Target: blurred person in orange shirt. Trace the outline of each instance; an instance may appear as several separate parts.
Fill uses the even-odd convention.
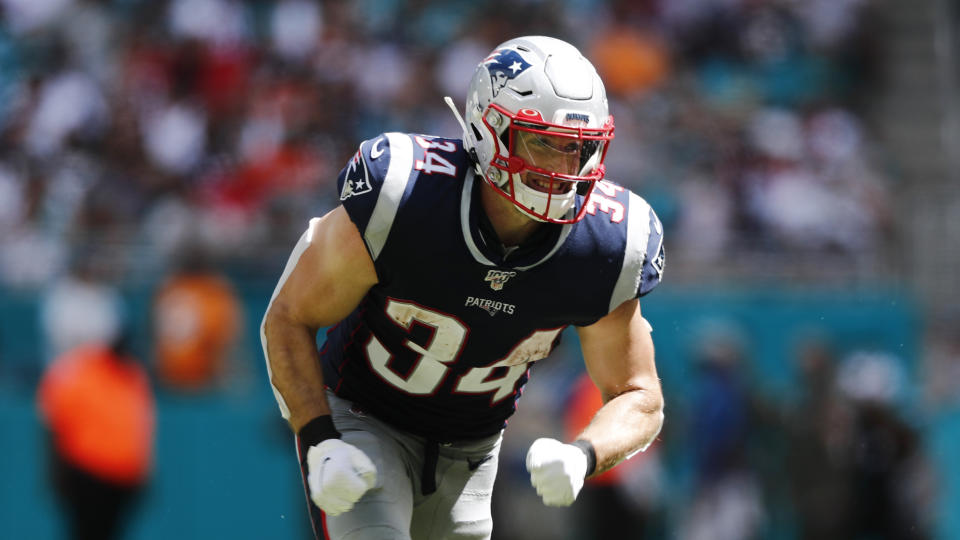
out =
[[[635,455],[614,468],[586,480],[579,498],[580,503],[577,509],[580,513],[577,522],[581,528],[577,537],[642,539],[648,537],[656,531],[660,523],[654,523],[654,510],[659,503],[661,486],[660,465],[656,440],[646,451]],[[603,405],[602,395],[587,373],[583,373],[573,383],[564,416],[565,430],[568,438],[574,439],[587,427],[594,415]]]
[[[210,268],[205,256],[199,248],[189,248],[184,254],[179,269],[159,289],[155,297],[153,307],[155,348],[157,375],[166,385],[183,390],[202,390],[214,385],[223,374],[228,354],[237,337],[240,321],[240,305],[229,282]]]
[[[38,404],[42,419],[50,431],[52,446],[52,475],[55,489],[65,508],[71,538],[101,540],[119,537],[136,501],[148,482],[152,466],[155,429],[155,401],[146,370],[128,350],[124,338],[119,338],[112,345],[94,344],[82,345],[59,356],[45,372],[39,387]]]
[[[641,95],[665,82],[670,74],[672,66],[668,46],[655,30],[643,28],[635,22],[629,22],[629,15],[617,12],[623,9],[615,5],[614,9],[615,21],[602,32],[598,33],[590,47],[592,56],[595,60],[597,69],[604,81],[607,91],[616,98],[629,98]]]

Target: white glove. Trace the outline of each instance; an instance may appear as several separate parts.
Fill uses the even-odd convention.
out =
[[[579,447],[548,438],[539,438],[531,446],[526,457],[526,466],[531,476],[531,482],[547,506],[569,506],[576,498],[584,483],[588,465],[587,456]]]
[[[366,454],[358,448],[339,439],[326,439],[308,449],[307,456],[308,474],[307,478],[311,500],[328,515],[335,516],[351,509],[364,494],[375,485],[377,472],[375,466]]]

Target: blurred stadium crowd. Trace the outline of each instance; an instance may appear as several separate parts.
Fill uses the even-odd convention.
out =
[[[563,37],[580,46],[603,73],[617,124],[616,141],[608,159],[608,177],[640,191],[655,205],[670,230],[672,275],[701,278],[733,264],[737,275],[814,272],[817,277],[871,273],[895,237],[890,214],[891,178],[859,109],[877,81],[876,55],[865,0],[501,1],[484,2],[249,0],[2,0],[5,24],[0,31],[0,283],[10,287],[35,287],[62,273],[76,249],[93,248],[111,260],[112,279],[151,278],[185,242],[199,243],[210,255],[261,271],[265,251],[281,257],[308,219],[332,207],[335,176],[361,140],[391,129],[455,136],[459,131],[441,98],[449,94],[462,106],[467,82],[477,62],[499,41],[517,34],[541,33]]]
[[[179,270],[204,268],[208,281],[186,283],[206,295],[203,321],[217,337],[212,349],[191,350],[156,370],[163,381],[195,390],[218,376],[219,362],[191,367],[184,358],[234,354],[228,343],[246,332],[231,285],[274,280],[307,220],[336,206],[335,177],[362,140],[388,130],[457,136],[459,128],[441,99],[449,94],[461,106],[473,68],[497,43],[519,34],[546,34],[570,40],[594,61],[606,83],[617,133],[607,160],[608,177],[644,195],[667,227],[667,282],[694,284],[806,283],[839,285],[903,278],[893,204],[899,180],[870,127],[869,96],[884,74],[870,0],[327,0],[0,0],[0,291],[41,291],[45,360],[92,338],[106,339],[124,325],[122,287],[170,285]],[[618,508],[637,521],[624,525],[658,538],[673,530],[683,538],[758,538],[784,524],[805,523],[792,538],[852,538],[880,531],[882,538],[928,538],[932,527],[932,480],[917,430],[899,414],[893,397],[905,377],[884,354],[853,354],[842,370],[829,344],[810,339],[794,358],[803,385],[789,406],[764,402],[738,371],[748,353],[734,331],[709,334],[695,350],[689,394],[671,397],[684,411],[664,435],[689,446],[682,463],[669,464],[656,445],[647,458],[612,481],[620,495],[591,495],[596,512]],[[499,505],[497,533],[502,538],[569,538],[590,516],[557,516],[524,499],[521,473],[511,468],[522,444],[506,441],[503,489],[518,493]],[[517,441],[548,424],[563,430],[564,393],[537,390],[552,385],[574,392],[574,359],[560,360],[534,377],[515,425]],[[156,296],[156,336],[177,335],[184,311]],[[939,348],[946,367],[960,347],[948,338]],[[245,352],[251,370],[260,370],[256,351]],[[522,525],[543,517],[537,532]],[[671,495],[666,481],[683,487]]]

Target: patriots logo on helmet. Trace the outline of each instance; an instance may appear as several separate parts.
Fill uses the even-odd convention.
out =
[[[509,80],[513,79],[532,65],[522,57],[518,51],[511,49],[497,49],[482,62],[487,69],[491,79],[491,87],[494,98],[499,94],[500,90],[504,88]]]

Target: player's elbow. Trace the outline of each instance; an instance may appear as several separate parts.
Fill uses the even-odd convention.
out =
[[[637,453],[646,450],[658,435],[661,430],[665,420],[664,407],[664,400],[659,385],[647,388],[637,388],[621,396],[631,400],[630,409],[632,418],[631,425],[635,426],[636,439],[633,448],[625,458],[631,457]]]
[[[659,419],[661,425],[665,417],[664,412],[665,402],[662,393],[658,387],[648,398],[646,405],[646,413]]]
[[[278,323],[278,308],[276,303],[271,303],[268,307],[261,321],[260,329],[261,339],[265,345],[268,335],[273,331],[274,331]]]
[[[653,441],[657,436],[661,430],[665,420],[665,403],[662,392],[658,384],[654,388],[643,391],[638,403],[638,408],[642,415],[646,417],[644,424],[646,424],[649,435],[643,443],[638,449],[640,451],[645,450]]]
[[[630,412],[630,414],[658,419],[662,423],[664,416],[664,411],[665,401],[659,384],[651,385],[638,385],[617,395],[612,396],[604,401],[607,402],[614,400],[624,400],[625,406],[625,410]]]
[[[265,313],[261,323],[261,339],[264,345],[271,336],[275,336],[295,324],[290,306],[284,302],[277,300],[272,302]]]
[[[643,414],[653,417],[659,418],[661,423],[663,421],[665,402],[660,384],[650,384],[637,389],[633,392],[636,402],[636,408]]]
[[[659,378],[653,374],[645,374],[642,376],[631,380],[631,389],[635,391],[642,399],[646,406],[650,408],[662,408],[664,403],[662,388]]]
[[[657,423],[658,427],[657,432],[660,426],[661,428],[665,420],[664,404],[661,398],[661,401],[656,409],[650,413]]]

